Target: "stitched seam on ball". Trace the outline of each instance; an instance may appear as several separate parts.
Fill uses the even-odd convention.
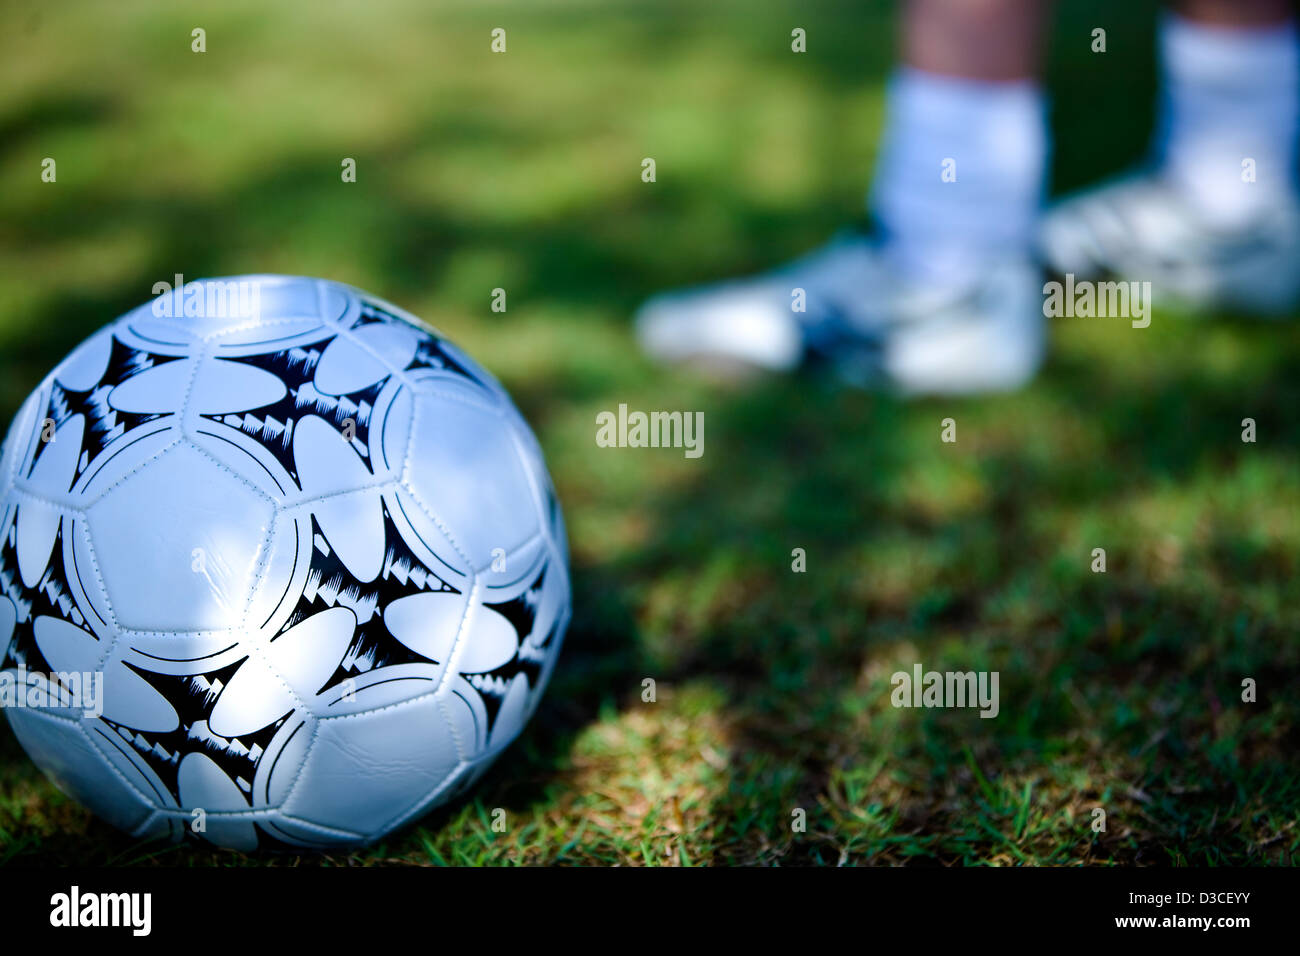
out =
[[[315,282],[318,312],[322,324],[337,331],[343,328],[343,320],[353,311],[352,306],[356,306],[359,314],[361,302],[359,298],[349,286],[327,280],[317,280]],[[346,301],[342,313],[332,318],[326,315],[325,304],[330,286],[338,288]]]
[[[80,729],[83,718],[67,716],[54,712],[47,708],[30,708],[24,707],[21,712],[29,714],[33,717],[68,724]]]
[[[243,598],[243,609],[240,620],[240,627],[247,633],[247,621],[257,589],[270,562],[276,521],[280,515],[278,504],[272,496],[258,488],[249,480],[190,440],[186,443],[197,452],[250,489],[257,495],[270,503],[272,511],[261,546],[261,553],[250,577]]]
[[[341,327],[341,334],[345,336],[357,347],[367,353],[389,371],[391,376],[395,378],[417,395],[422,394],[435,394],[499,416],[503,413],[499,407],[479,402],[469,396],[439,391],[426,390],[425,386],[430,384],[429,379],[417,380],[412,378],[405,369],[396,368],[374,349],[367,345],[353,330]],[[426,335],[437,343],[439,338],[416,328],[416,332]],[[388,327],[393,323],[383,323]]]
[[[187,419],[194,388],[200,368],[202,362],[206,356],[206,351],[200,346],[190,358],[191,369],[189,378],[179,411],[181,435],[188,438]]]
[[[189,630],[175,629],[155,629],[118,627],[119,636],[126,637],[134,636],[147,637],[182,638],[191,638],[197,636],[216,636],[229,635],[238,638],[244,631],[241,625],[235,625],[228,628],[197,628]]]
[[[491,570],[495,559],[484,568],[475,570],[473,574],[478,575],[501,573],[509,574],[508,570],[511,559],[517,556],[540,540],[545,547],[547,542],[543,531],[538,530],[518,545],[512,548],[502,556],[507,565],[507,572],[495,572]],[[485,585],[485,591],[497,591],[511,588],[527,578],[526,572],[523,577],[517,578],[500,585]]]
[[[137,788],[115,765],[109,757],[81,726],[79,721],[73,721],[76,728],[96,755],[132,794],[143,800],[146,807],[151,811],[156,811],[162,809],[153,802],[153,798]]]
[[[278,503],[272,494],[260,488],[246,477],[210,453],[187,436],[184,440],[186,445],[210,461],[219,468],[229,474],[259,497],[270,503],[273,509],[273,516],[279,512]]]
[[[150,830],[155,821],[160,818],[161,811],[150,803],[150,812],[142,823],[129,832],[133,838],[139,839],[144,837]]]
[[[441,398],[483,411],[504,420],[504,412],[502,408],[496,405],[488,404],[454,389],[443,387],[442,382],[436,379],[422,379],[411,382],[404,382],[417,395],[429,396]]]
[[[93,539],[92,529],[89,520],[83,514],[85,544],[90,556],[92,566],[99,589],[106,605],[106,610],[110,619],[109,623],[115,632],[113,641],[107,643],[115,643],[121,629],[113,604],[112,597],[107,587],[103,577]]]
[[[314,716],[307,704],[299,697],[294,689],[266,657],[264,653],[265,647],[250,643],[248,657],[236,672],[218,697],[216,704],[220,703],[221,697],[228,693],[230,688],[235,682],[240,671],[255,659],[257,663],[264,667],[273,677],[288,693],[296,705],[295,711],[299,710],[303,712],[304,720]],[[237,737],[241,734],[234,734],[230,737]]]
[[[474,574],[467,598],[466,607],[458,624],[456,636],[435,689],[435,694],[447,686],[450,675],[454,673],[459,676],[458,664],[462,646],[476,607],[482,587],[479,577]],[[458,737],[453,726],[452,732],[457,741],[457,753],[461,754]]]
[[[461,777],[472,772],[478,761],[467,761],[461,759],[456,767],[433,791],[418,799],[412,807],[381,825],[373,831],[376,836],[398,829],[417,817],[422,816],[430,809],[440,802],[439,798],[449,789],[455,786]]]
[[[279,326],[310,321],[321,323],[319,316],[303,314],[297,315],[282,316],[274,319],[249,318],[237,325],[199,336],[198,341],[205,345],[213,343],[218,339],[227,336],[232,336],[250,329]],[[302,334],[307,334],[311,329],[304,329]],[[260,344],[255,342],[240,344],[255,345]]]
[[[533,509],[540,533],[544,535],[549,546],[554,544],[550,520],[546,510],[546,497],[543,475],[537,474],[537,469],[533,467],[532,460],[523,446],[524,441],[513,421],[507,419],[506,425],[516,459],[526,476],[533,494]],[[550,547],[552,552],[558,554],[559,548]],[[540,467],[545,468],[544,460]]]
[[[445,704],[445,695],[435,695],[435,703],[450,734],[456,750],[458,762],[463,762],[467,759],[466,748]],[[444,673],[452,670],[449,663]]]
[[[342,721],[360,718],[398,708],[409,706],[421,702],[426,698],[436,696],[440,691],[435,687],[401,700],[355,712],[317,717],[316,721],[322,725],[327,722]]]
[[[309,712],[308,717],[304,719],[304,723],[309,723],[309,736],[302,756],[289,779],[282,800],[277,804],[277,808],[285,806],[293,796],[301,780],[307,765],[311,758],[312,751],[317,741],[321,727],[321,718],[317,717]],[[280,752],[283,753],[283,745]]]
[[[462,549],[449,529],[432,511],[425,503],[419,493],[407,480],[407,473],[410,467],[411,451],[421,414],[418,401],[412,401],[413,409],[410,432],[403,460],[403,470],[398,480],[400,485],[406,490],[426,517],[436,525],[464,563],[471,577],[474,573],[474,562]]]
[[[365,342],[353,329],[345,327],[340,322],[339,329],[339,334],[347,339],[359,349],[367,353],[385,369],[390,373],[387,377],[394,377],[407,386],[411,388],[411,382],[403,369],[395,368],[385,357],[369,346]],[[391,323],[384,322],[385,327],[391,327]]]
[[[290,814],[283,812],[283,803],[273,806],[235,810],[211,810],[199,807],[185,808],[157,808],[158,814],[166,818],[190,819],[193,809],[202,809],[206,819],[217,818],[224,822],[238,822],[273,817],[288,818],[300,822]],[[356,837],[362,836],[362,834],[339,829],[338,834]]]
[[[92,508],[118,487],[155,462],[179,445],[187,442],[183,428],[176,428],[179,434],[165,446],[143,461],[105,488],[91,500],[82,505],[83,509],[87,511]],[[164,430],[160,430],[155,434],[160,434]]]
[[[295,497],[284,502],[280,507],[281,512],[289,512],[338,497],[372,491],[377,491],[381,493],[397,483],[397,479],[391,476],[383,479],[353,488],[337,491],[325,492],[301,498]]]
[[[9,490],[10,494],[26,497],[31,499],[35,502],[46,506],[63,514],[71,514],[78,517],[83,513],[79,506],[55,501],[37,492],[32,491],[15,484]]]
[[[292,813],[285,812],[280,815],[284,820],[289,821],[306,829],[313,830],[325,834],[342,836],[355,840],[365,840],[367,836],[366,832],[333,827],[315,822],[296,815]]]
[[[12,478],[15,485],[21,477],[25,465],[28,470],[34,465],[37,445],[41,444],[40,438],[46,419],[40,416],[40,409],[44,408],[48,414],[50,400],[52,396],[52,386],[57,382],[52,372],[38,388],[34,394],[41,396],[33,413],[33,426],[21,454],[15,455]]]
[[[46,419],[40,417],[40,409],[44,408],[48,411],[51,394],[51,385],[56,381],[52,371],[18,410],[18,416],[22,415],[28,401],[35,397],[40,396],[32,413],[32,425],[26,438],[25,446],[20,452],[15,446],[9,482],[11,488],[16,489],[21,481],[25,481],[24,466],[29,470],[33,466],[37,447],[42,443],[40,439]],[[0,457],[3,456],[5,448],[11,439],[17,445],[16,434],[11,426],[10,432],[0,444]],[[12,425],[18,425],[17,415]]]

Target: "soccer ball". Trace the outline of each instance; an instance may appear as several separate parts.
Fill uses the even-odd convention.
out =
[[[568,552],[560,510],[536,440],[498,382],[456,347],[398,308],[341,284],[308,278],[255,276],[181,283],[119,319],[78,347],[22,405],[0,454],[0,692],[10,726],[29,755],[66,793],[138,838],[198,836],[224,847],[340,847],[368,843],[464,792],[525,726],[551,674],[570,613]]]

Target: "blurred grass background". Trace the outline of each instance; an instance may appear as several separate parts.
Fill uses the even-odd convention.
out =
[[[1295,323],[1249,324],[1229,315],[1196,320],[1159,308],[1146,331],[1115,320],[1057,320],[1051,360],[1032,387],[1011,397],[902,403],[804,378],[727,387],[654,367],[636,352],[628,322],[636,303],[655,289],[761,269],[808,249],[860,214],[882,121],[882,89],[892,58],[893,4],[863,0],[686,0],[171,4],[125,0],[111,4],[6,2],[0,19],[0,416],[7,422],[28,390],[80,339],[149,295],[155,280],[263,271],[317,275],[354,283],[430,319],[500,376],[540,435],[566,509],[573,544],[576,615],[554,683],[533,725],[470,797],[358,855],[270,857],[136,845],[58,795],[0,730],[0,860],[10,863],[551,863],[692,864],[1047,863],[1244,864],[1296,862],[1300,843],[1297,551],[1300,546],[1300,340]],[[1121,169],[1143,153],[1151,120],[1153,4],[1063,0],[1049,58],[1058,192]],[[928,669],[1001,671],[1001,716],[891,708],[888,675],[919,661]],[[596,447],[595,413],[618,406],[704,411],[706,455]],[[1088,52],[1092,27],[1107,28],[1109,53]],[[940,419],[958,420],[958,444],[939,443]],[[1242,678],[1259,682],[1258,703],[1239,702]],[[1107,549],[1108,573],[1089,572],[1092,548]],[[793,27],[807,30],[808,54],[789,52]],[[488,52],[494,27],[507,29],[507,54]],[[1243,417],[1258,421],[1259,443],[1240,442]],[[42,158],[56,158],[58,183],[40,182]],[[507,289],[508,312],[490,312],[491,289]],[[190,52],[192,28],[207,30],[207,53]],[[343,157],[357,160],[357,183],[340,182]],[[495,807],[509,811],[509,832],[491,832]],[[640,181],[645,156],[657,160],[658,183]],[[641,702],[643,678],[657,680],[658,703]],[[807,550],[807,573],[791,573],[794,547]],[[1089,828],[1096,806],[1107,810],[1106,833]],[[807,832],[791,832],[794,809],[806,810]]]

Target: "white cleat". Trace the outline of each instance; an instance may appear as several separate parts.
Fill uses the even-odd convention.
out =
[[[1041,246],[1046,261],[1054,271],[1087,280],[1109,274],[1126,280],[1150,281],[1155,294],[1165,293],[1191,307],[1235,309],[1262,316],[1286,315],[1300,305],[1300,201],[1289,191],[1236,227],[1217,226],[1206,220],[1184,194],[1153,172],[1123,177],[1063,199],[1046,214],[1041,232]]]
[[[974,282],[943,288],[924,288],[902,282],[891,270],[879,246],[864,237],[846,236],[770,274],[655,296],[642,306],[635,319],[638,338],[646,352],[661,361],[721,366],[746,366],[786,373],[805,363],[827,363],[844,382],[866,387],[888,387],[910,394],[962,394],[1015,389],[1029,380],[1040,365],[1044,349],[1044,324],[1039,271],[1026,259],[991,264]]]

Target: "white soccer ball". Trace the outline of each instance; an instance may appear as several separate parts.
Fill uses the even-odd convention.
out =
[[[181,838],[190,833],[225,847],[339,847],[369,842],[463,792],[522,730],[551,675],[570,613],[568,554],[561,514],[538,444],[500,384],[461,351],[402,310],[344,285],[306,278],[252,276],[188,283],[123,316],[75,350],[22,405],[0,455],[0,692],[9,722],[29,756],[68,794],[132,835]]]

